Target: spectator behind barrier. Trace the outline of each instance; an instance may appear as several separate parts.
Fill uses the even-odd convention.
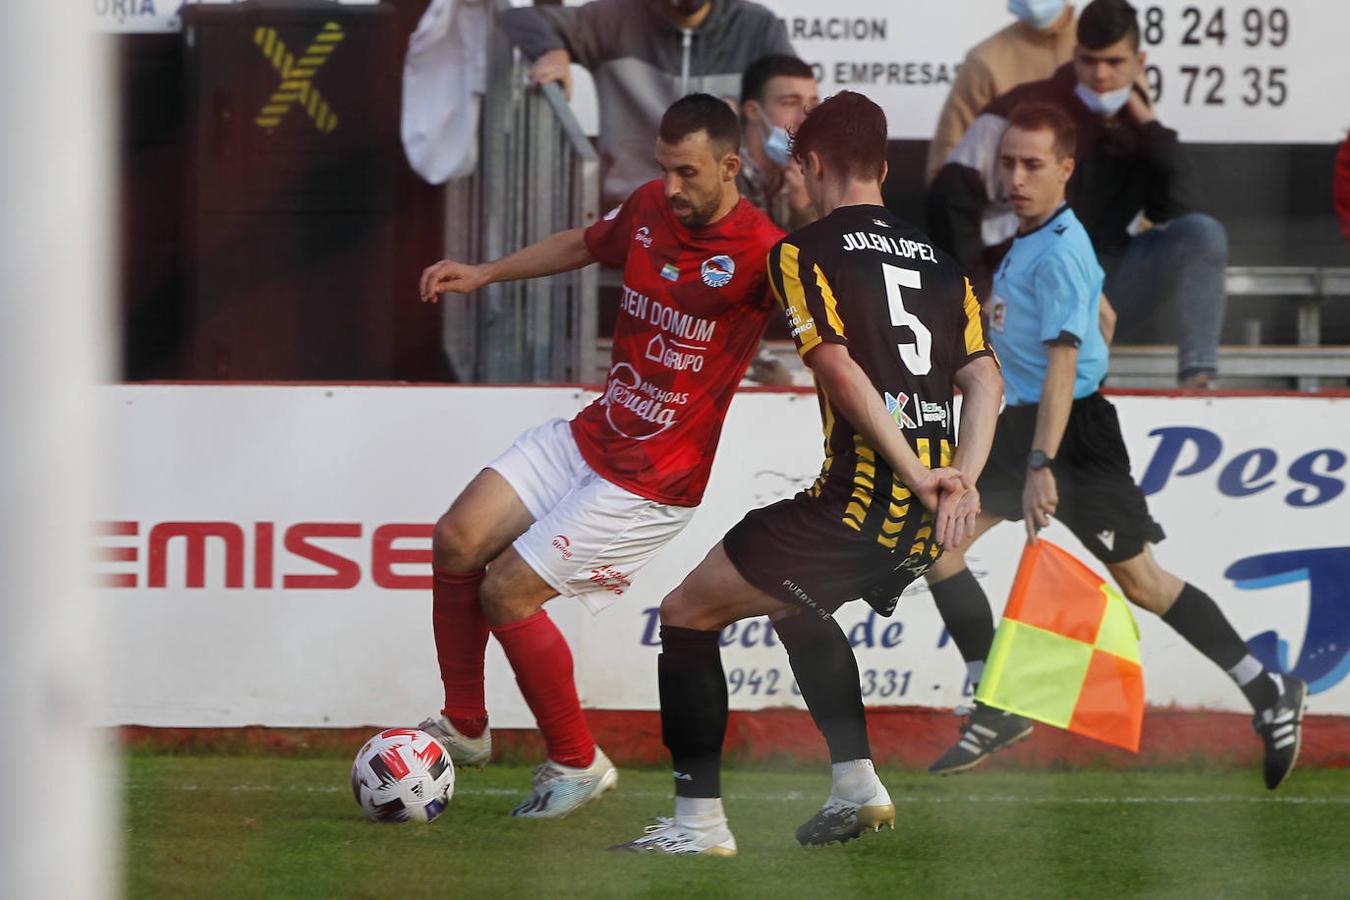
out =
[[[560,80],[570,98],[570,63],[577,62],[594,75],[600,119],[598,145],[602,168],[602,200],[606,208],[617,205],[640,185],[658,176],[651,152],[661,115],[673,101],[692,92],[705,92],[733,101],[738,94],[742,75],[752,62],[769,53],[793,54],[784,24],[772,11],[748,0],[596,0],[579,6],[522,7],[503,13],[501,27],[533,62],[530,79],[537,84]]]
[[[1016,230],[1017,221],[998,187],[997,150],[1010,111],[1022,102],[1041,101],[1058,104],[1072,116],[1080,136],[1075,172],[1069,184],[1068,201],[1088,231],[1107,275],[1105,292],[1118,314],[1117,342],[1143,335],[1154,311],[1165,306],[1173,319],[1178,348],[1179,383],[1184,387],[1210,386],[1217,371],[1217,348],[1225,307],[1225,273],[1228,257],[1227,233],[1214,218],[1194,212],[1195,181],[1175,131],[1162,126],[1138,80],[1144,64],[1136,11],[1126,0],[1095,0],[1084,8],[1079,20],[1074,62],[1062,67],[1049,79],[1021,86],[995,99],[979,116],[936,177],[925,203],[931,237],[961,260],[985,291]]]
[[[1334,203],[1341,231],[1346,240],[1350,242],[1350,134],[1342,145],[1337,156],[1334,177]]]
[[[819,217],[811,204],[800,166],[790,158],[791,136],[800,125],[807,112],[820,103],[818,84],[810,66],[795,56],[772,53],[753,62],[742,77],[740,98],[742,130],[741,167],[737,182],[741,195],[768,214],[775,224],[786,231],[794,231]],[[787,386],[794,383],[791,372],[762,345],[746,376],[756,383],[774,386]]]
[[[934,138],[930,145],[925,178],[930,184],[978,114],[991,101],[1021,84],[1049,78],[1059,66],[1072,60],[1076,37],[1074,10],[1065,0],[1008,0],[1008,10],[1019,19],[974,47],[967,54],[940,114]]]
[[[738,186],[742,195],[768,214],[775,224],[787,231],[802,227],[818,218],[807,194],[801,168],[789,159],[791,137],[808,111],[820,102],[818,85],[811,67],[795,56],[774,54],[757,59],[746,71],[742,79],[740,97],[743,138]]]

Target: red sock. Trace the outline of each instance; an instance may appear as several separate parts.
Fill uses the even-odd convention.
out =
[[[485,573],[483,569],[473,572],[434,571],[433,576],[433,626],[438,660],[445,693],[443,713],[457,730],[469,737],[481,736],[487,724],[484,690],[484,655],[490,629],[481,608],[480,589]]]
[[[544,610],[525,619],[492,628],[514,670],[518,684],[546,740],[549,759],[564,765],[581,768],[590,765],[594,761],[595,742],[580,707],[573,676],[573,660],[565,638]]]

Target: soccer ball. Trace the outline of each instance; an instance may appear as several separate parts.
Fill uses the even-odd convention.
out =
[[[453,765],[440,743],[423,731],[406,728],[395,728],[383,731],[371,738],[358,752],[352,768],[352,788],[357,803],[369,819],[384,822],[418,821],[430,822],[442,813],[452,796],[455,778]]]

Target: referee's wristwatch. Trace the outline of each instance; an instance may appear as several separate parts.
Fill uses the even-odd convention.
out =
[[[1027,461],[1028,468],[1033,471],[1037,471],[1045,469],[1054,470],[1054,459],[1048,455],[1042,450],[1038,449],[1034,449],[1030,451]]]

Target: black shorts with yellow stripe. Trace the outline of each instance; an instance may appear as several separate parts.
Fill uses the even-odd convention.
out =
[[[786,603],[802,605],[825,616],[852,599],[863,598],[882,615],[890,615],[903,588],[927,571],[942,552],[932,537],[932,518],[866,445],[859,444],[856,454],[832,457],[815,485],[795,496],[748,513],[723,539],[723,549],[741,576],[758,589]],[[841,470],[851,470],[843,478],[834,474]]]

